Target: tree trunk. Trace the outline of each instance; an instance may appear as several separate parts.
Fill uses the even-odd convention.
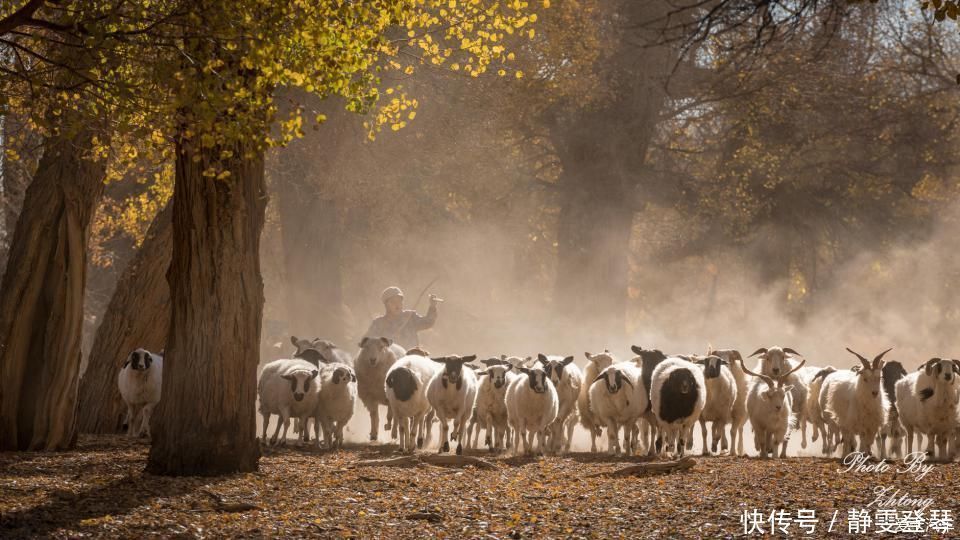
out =
[[[88,360],[88,367],[81,380],[79,395],[79,431],[83,433],[114,433],[120,431],[126,410],[117,387],[117,376],[127,355],[136,348],[142,347],[154,352],[164,349],[170,325],[170,295],[166,277],[172,254],[172,205],[168,204],[155,218],[140,248],[121,276],[96,334]]]
[[[0,450],[59,450],[73,447],[76,439],[76,402],[81,350],[81,336],[89,225],[103,188],[104,164],[81,158],[91,147],[92,133],[85,130],[71,137],[63,135],[47,139],[34,179],[27,190],[23,206],[11,244],[7,268],[3,278],[0,299]]]
[[[344,316],[341,269],[341,235],[336,202],[323,194],[321,183],[306,164],[311,161],[310,150],[316,143],[317,137],[308,135],[305,139],[292,142],[288,148],[282,150],[280,161],[285,165],[278,171],[277,180],[274,184],[278,199],[285,269],[286,306],[288,315],[288,329],[295,335],[307,337],[321,337],[345,346],[346,333]]]
[[[21,117],[9,114],[2,117],[2,128],[3,150],[11,148],[19,151],[19,160],[8,160],[5,155],[0,155],[2,183],[0,183],[0,230],[0,272],[4,271],[13,235],[22,207],[25,192],[38,161],[24,154],[23,150],[34,148],[42,143],[37,134],[30,131]]]
[[[255,405],[263,295],[259,258],[259,243],[265,208],[263,152],[236,143],[229,149],[234,157],[220,162],[217,157],[224,148],[197,150],[181,139],[177,147],[175,192],[173,200],[173,252],[168,277],[171,299],[171,320],[164,365],[164,381],[161,400],[152,427],[154,438],[146,471],[169,475],[215,475],[256,470],[260,453],[256,436]],[[202,175],[206,167],[215,164],[223,166],[231,176],[222,180]]]
[[[562,166],[560,181],[561,205],[558,227],[558,262],[554,302],[561,316],[575,321],[577,325],[592,324],[596,329],[626,331],[626,301],[628,292],[630,240],[634,214],[639,210],[641,193],[649,199],[656,199],[655,191],[665,189],[645,176],[646,153],[655,133],[666,98],[666,82],[676,57],[675,45],[657,43],[658,35],[651,30],[634,30],[631,21],[655,21],[664,8],[658,4],[626,1],[607,6],[620,22],[614,26],[625,32],[618,47],[598,62],[615,97],[593,106],[562,114],[553,129],[553,138]]]

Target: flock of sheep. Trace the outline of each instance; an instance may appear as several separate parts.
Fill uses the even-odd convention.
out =
[[[656,349],[631,348],[636,357],[620,362],[608,351],[586,355],[587,363],[582,371],[571,356],[502,357],[477,360],[475,356],[431,357],[421,349],[406,350],[386,338],[363,338],[356,358],[326,340],[290,338],[297,351],[292,358],[273,361],[262,369],[258,386],[265,444],[271,416],[280,416],[269,444],[284,443],[291,418],[301,439],[309,441],[312,422],[315,440],[335,449],[343,443],[343,428],[352,417],[357,396],[370,413],[370,441],[379,439],[380,406],[388,408],[385,427],[405,453],[430,445],[435,420],[440,424],[439,452],[450,452],[450,442],[456,441],[456,453],[479,446],[480,431],[485,431],[484,445],[492,451],[510,448],[517,454],[568,452],[578,422],[589,434],[592,452],[598,452],[597,440],[605,429],[609,454],[681,454],[692,448],[694,425],[699,422],[704,452],[744,455],[743,432],[747,419],[752,425],[755,449],[761,457],[785,456],[791,431],[799,429],[806,449],[808,423],[812,428],[812,440],[822,439],[822,453],[830,456],[842,445],[842,456],[857,450],[879,458],[900,456],[913,451],[914,435],[919,450],[926,435],[929,456],[941,461],[952,461],[960,441],[960,360],[933,358],[909,374],[900,362],[882,360],[888,349],[871,360],[847,348],[860,362],[849,369],[808,366],[802,355],[787,347],[761,348],[749,356],[760,360],[751,371],[737,350],[711,350],[705,355],[667,355]],[[119,375],[119,388],[128,406],[127,424],[130,435],[149,434],[149,415],[160,396],[162,356],[139,349],[131,354]]]

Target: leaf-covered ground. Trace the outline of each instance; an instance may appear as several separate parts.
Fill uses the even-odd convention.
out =
[[[834,510],[841,512],[833,533],[847,532],[847,509],[866,507],[877,486],[892,486],[915,497],[933,497],[934,507],[960,513],[960,464],[938,465],[921,482],[906,474],[838,473],[838,460],[803,458],[764,461],[752,458],[700,457],[692,470],[662,475],[619,478],[587,477],[627,465],[630,459],[582,454],[534,459],[507,457],[491,458],[497,469],[418,467],[356,467],[359,460],[391,458],[395,452],[391,446],[356,446],[339,452],[315,452],[294,447],[265,453],[257,473],[218,478],[164,478],[142,473],[148,449],[147,444],[118,437],[83,437],[77,451],[59,454],[0,453],[0,538],[37,537],[227,537],[302,536],[376,538],[690,537],[726,537],[743,535],[741,516],[744,510],[813,509],[821,521],[814,536],[823,537]],[[791,536],[801,535],[795,524]]]

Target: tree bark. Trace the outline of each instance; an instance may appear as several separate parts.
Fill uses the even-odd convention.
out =
[[[173,252],[168,277],[171,299],[171,318],[165,358],[162,396],[152,428],[154,438],[146,471],[166,475],[217,475],[256,470],[260,453],[256,437],[255,406],[263,296],[259,257],[259,241],[265,210],[263,153],[239,143],[228,148],[235,157],[220,162],[222,147],[198,151],[182,139],[177,147],[175,192],[173,202]],[[222,181],[202,174],[210,164],[219,164],[232,174]]]
[[[79,401],[79,431],[83,433],[115,433],[120,431],[126,411],[117,387],[117,376],[127,355],[136,348],[143,347],[155,353],[164,349],[170,325],[170,294],[166,277],[172,254],[172,205],[168,204],[155,218],[139,250],[121,276],[96,334],[88,359],[87,369],[80,382]]]
[[[91,147],[92,131],[83,130],[71,136],[59,135],[47,139],[35,176],[26,193],[23,207],[11,244],[7,268],[2,281],[0,301],[0,450],[63,450],[75,445],[77,382],[81,357],[81,335],[89,226],[103,188],[104,164],[82,158]]]

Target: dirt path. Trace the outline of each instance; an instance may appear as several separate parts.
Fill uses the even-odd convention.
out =
[[[360,460],[394,457],[391,446],[354,447],[338,452],[310,452],[296,447],[268,453],[261,461],[261,472],[215,479],[155,477],[142,473],[148,446],[119,437],[84,438],[78,451],[60,454],[0,453],[0,537],[225,537],[302,536],[374,538],[449,538],[618,537],[728,537],[743,534],[742,512],[784,509],[795,519],[798,509],[814,510],[819,521],[813,535],[823,537],[835,510],[840,510],[833,532],[848,533],[847,511],[864,508],[876,497],[873,492],[879,486],[890,486],[914,497],[931,497],[934,504],[928,508],[960,512],[960,464],[938,465],[921,481],[906,473],[839,473],[837,460],[793,458],[782,461],[727,458],[699,458],[691,470],[660,475],[621,478],[587,477],[639,461],[584,454],[539,459],[490,457],[495,469],[433,467],[355,467]],[[792,536],[801,535],[802,530],[795,521],[788,526]],[[960,534],[960,525],[955,525],[951,537]]]

